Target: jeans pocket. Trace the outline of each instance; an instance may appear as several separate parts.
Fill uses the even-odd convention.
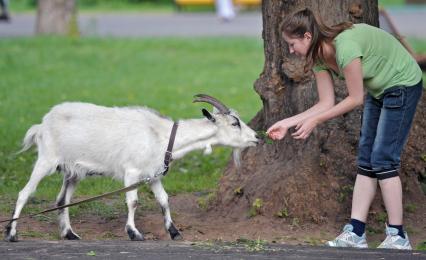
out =
[[[402,89],[397,89],[395,90],[394,90],[385,94],[383,98],[383,106],[384,108],[393,109],[402,107],[404,104],[404,90]]]

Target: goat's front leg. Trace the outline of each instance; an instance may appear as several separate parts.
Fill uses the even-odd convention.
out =
[[[125,229],[129,237],[132,241],[140,241],[144,240],[144,237],[143,232],[139,232],[137,228],[135,226],[134,217],[138,202],[138,198],[137,189],[136,189],[126,193],[126,201],[128,208],[128,218]],[[138,178],[138,173],[137,175],[135,171],[132,175],[132,172],[130,171],[126,173],[126,175],[124,181],[126,187],[131,185],[137,182],[138,181],[137,176]]]
[[[183,239],[181,235],[174,225],[172,221],[169,206],[168,200],[168,196],[164,189],[160,180],[156,180],[151,184],[151,188],[156,198],[156,199],[160,205],[163,213],[165,225],[166,230],[168,231],[170,235],[173,240],[178,240]]]

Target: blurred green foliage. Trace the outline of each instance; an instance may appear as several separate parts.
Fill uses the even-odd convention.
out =
[[[174,10],[174,0],[77,0],[79,10],[107,11],[129,11],[133,10],[138,11],[153,11]],[[33,11],[36,9],[37,4],[37,0],[14,0],[10,2],[10,8],[12,12]]]
[[[380,6],[386,7],[395,6],[400,6],[405,4],[405,0],[378,0],[379,7]]]

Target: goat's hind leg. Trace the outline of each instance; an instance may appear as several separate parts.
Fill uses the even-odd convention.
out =
[[[62,187],[60,192],[58,195],[56,205],[58,206],[62,206],[70,203],[71,199],[76,187],[78,180],[76,176],[71,177],[64,173],[64,178]],[[78,235],[73,231],[70,223],[69,214],[69,208],[59,209],[58,218],[59,222],[60,234],[61,238],[71,240],[78,240],[82,238]]]
[[[136,189],[126,193],[126,201],[128,208],[128,219],[125,228],[125,230],[132,241],[143,241],[144,237],[143,232],[139,232],[135,225],[134,218],[138,202],[138,198],[137,189]],[[126,187],[131,185],[137,182],[139,176],[137,171],[129,170],[126,173],[124,180],[124,183]]]
[[[29,197],[36,189],[40,181],[46,176],[50,174],[55,171],[57,165],[50,161],[46,160],[39,156],[37,161],[32,172],[30,179],[26,185],[19,193],[16,205],[12,218],[19,218],[21,212]],[[10,242],[14,242],[18,241],[16,226],[17,228],[17,221],[11,221],[6,227],[5,236],[5,240]]]
[[[168,200],[168,196],[164,189],[160,180],[156,180],[151,184],[151,188],[157,200],[161,207],[164,218],[165,227],[168,232],[169,232],[170,236],[173,240],[179,240],[184,239],[174,225],[172,220],[171,217],[169,205]]]

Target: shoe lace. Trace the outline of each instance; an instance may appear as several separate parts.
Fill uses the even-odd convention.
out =
[[[406,243],[406,240],[401,237],[398,235],[388,235],[384,241],[383,242],[384,245],[391,245],[398,244],[402,245]]]
[[[350,231],[344,231],[343,233],[339,235],[336,239],[336,241],[344,241],[357,242],[354,239],[353,233],[352,235]]]

